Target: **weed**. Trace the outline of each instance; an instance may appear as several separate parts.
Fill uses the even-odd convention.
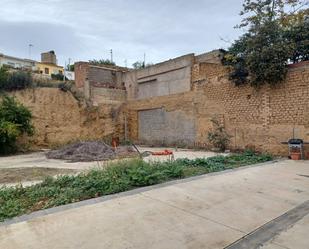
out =
[[[268,161],[273,159],[270,155],[256,154],[250,151],[247,151],[242,154],[234,154],[227,156],[218,156],[207,158],[198,158],[193,160],[185,159],[179,159],[175,161],[161,162],[146,162],[140,159],[136,159],[126,160],[110,163],[103,168],[98,168],[72,176],[64,175],[57,178],[47,177],[42,183],[26,187],[4,187],[0,188],[0,221],[17,216],[39,210],[66,204],[97,197],[130,190],[139,187],[153,185],[175,179],[179,179],[197,175],[220,171],[241,166]]]

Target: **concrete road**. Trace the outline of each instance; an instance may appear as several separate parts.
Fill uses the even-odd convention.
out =
[[[62,248],[95,249],[99,248],[118,249],[155,249],[244,248],[256,248],[263,246],[267,249],[273,248],[308,249],[309,241],[307,234],[309,230],[308,218],[309,208],[309,161],[288,161],[288,160],[256,167],[250,167],[203,176],[140,189],[116,195],[91,200],[40,212],[4,223],[0,227],[0,249],[51,249]]]

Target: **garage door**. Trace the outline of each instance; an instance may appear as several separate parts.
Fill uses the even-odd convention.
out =
[[[139,111],[138,118],[139,126],[139,139],[142,143],[149,144],[159,143],[160,144],[164,144],[184,143],[189,144],[194,142],[195,138],[196,131],[195,126],[195,121],[193,117],[181,111],[174,111],[168,112],[163,109],[165,108],[160,108],[156,109],[146,110]]]

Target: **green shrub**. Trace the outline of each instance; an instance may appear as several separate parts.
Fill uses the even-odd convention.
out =
[[[213,124],[214,128],[212,132],[211,130],[208,134],[208,139],[210,143],[215,147],[213,148],[217,148],[221,151],[225,151],[226,148],[230,141],[230,137],[232,137],[226,133],[224,126],[215,118],[211,120]]]
[[[42,183],[27,187],[7,187],[0,188],[0,221],[23,214],[39,210],[97,197],[130,190],[139,187],[153,185],[175,179],[179,179],[192,176],[214,172],[246,165],[268,161],[273,159],[270,155],[260,155],[250,151],[240,154],[235,154],[227,156],[218,156],[207,158],[198,158],[193,160],[185,159],[179,159],[175,161],[159,162],[146,162],[140,159],[127,160],[115,162],[110,164],[106,167],[97,169],[93,169],[75,176],[61,176],[57,178],[48,177]]]
[[[1,67],[0,70],[0,90],[7,91],[21,90],[27,88],[31,87],[32,83],[32,78],[29,72],[19,71],[9,73],[6,67]]]
[[[0,104],[0,154],[5,154],[12,153],[16,151],[16,140],[20,135],[24,134],[33,135],[33,127],[31,123],[32,114],[27,108],[20,104],[16,102],[14,98],[6,96],[4,96]]]
[[[51,74],[51,78],[54,80],[63,81],[64,77],[64,75],[59,73],[57,74]],[[65,79],[66,80],[68,80],[66,76]]]
[[[9,76],[7,88],[5,90],[11,91],[14,90],[20,90],[25,89],[31,87],[32,81],[31,73],[22,71],[16,71],[18,72],[14,72]]]
[[[6,86],[8,81],[9,75],[7,68],[5,66],[1,66],[3,67],[0,67],[0,90],[3,90]]]

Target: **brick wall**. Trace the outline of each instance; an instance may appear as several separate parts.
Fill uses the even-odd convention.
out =
[[[87,75],[88,75],[89,64],[86,62],[78,62],[74,64],[75,80],[75,84],[77,88],[83,88],[84,84],[88,77]]]
[[[95,69],[89,74],[89,67],[82,64],[75,66],[81,71],[79,76],[77,72],[76,85],[83,88],[88,93],[88,97],[95,105],[106,104],[116,104],[122,106],[122,110],[126,116],[128,132],[129,137],[137,142],[144,140],[148,143],[155,143],[159,141],[167,142],[171,144],[179,142],[179,137],[182,142],[192,146],[197,144],[209,146],[207,139],[208,132],[213,129],[212,118],[216,117],[225,127],[231,138],[230,147],[235,149],[247,147],[283,155],[287,155],[287,146],[280,143],[291,138],[294,130],[295,136],[309,142],[309,62],[303,62],[290,67],[285,81],[275,86],[266,85],[257,89],[247,85],[235,87],[228,79],[229,68],[220,65],[220,53],[214,51],[210,53],[195,56],[191,54],[152,66],[146,69],[125,72],[120,70],[96,73]],[[161,85],[158,92],[154,91],[160,75],[170,70],[176,75],[162,79],[159,83],[167,86],[183,78],[189,83],[189,87],[181,91],[169,91],[160,94],[162,89]],[[160,110],[164,121],[160,126],[151,126],[157,122],[155,109]],[[148,93],[144,93],[138,87],[144,84],[153,84]],[[174,69],[179,67],[190,68],[190,73],[183,74]],[[125,125],[121,123],[109,123],[119,129]],[[153,113],[153,115],[139,115],[142,113]],[[126,95],[122,87],[124,82],[126,89]],[[192,127],[193,133],[189,132],[188,127]],[[149,82],[138,84],[144,80]],[[152,127],[155,132],[149,132]],[[157,130],[165,130],[161,133]],[[79,80],[83,77],[83,82]]]
[[[207,134],[212,128],[211,118],[215,117],[219,118],[225,126],[228,133],[232,136],[230,146],[232,148],[244,148],[248,147],[283,155],[287,155],[287,146],[280,143],[291,138],[294,130],[296,136],[309,142],[309,63],[302,63],[298,65],[294,65],[289,70],[286,80],[280,84],[274,87],[264,86],[259,89],[253,88],[247,85],[236,87],[228,79],[228,68],[224,67],[219,64],[204,62],[196,62],[192,67],[191,91],[179,94],[158,97],[148,98],[144,100],[129,100],[126,108],[128,117],[129,133],[132,139],[138,140],[139,136],[138,132],[139,128],[138,115],[139,111],[157,108],[164,108],[167,112],[180,111],[189,119],[194,119],[196,126],[195,143],[203,144],[207,143]]]
[[[118,67],[110,66],[100,66],[92,65],[87,62],[76,62],[75,65],[75,83],[77,88],[84,93],[86,100],[96,106],[102,103],[121,103],[125,102],[126,98],[126,94],[124,84],[122,81],[122,76],[126,69]]]
[[[86,62],[76,62],[74,68],[75,66],[75,81],[77,88],[82,88],[87,80],[88,81],[89,81],[91,85],[93,85],[97,87],[114,88],[119,88],[119,89],[124,87],[124,84],[122,82],[122,73],[125,71],[122,69],[118,69],[113,67],[92,65]]]
[[[91,89],[92,101],[94,105],[103,104],[103,103],[108,104],[121,104],[125,102],[126,100],[126,91],[121,89],[111,89],[100,87],[96,87],[92,86]]]

